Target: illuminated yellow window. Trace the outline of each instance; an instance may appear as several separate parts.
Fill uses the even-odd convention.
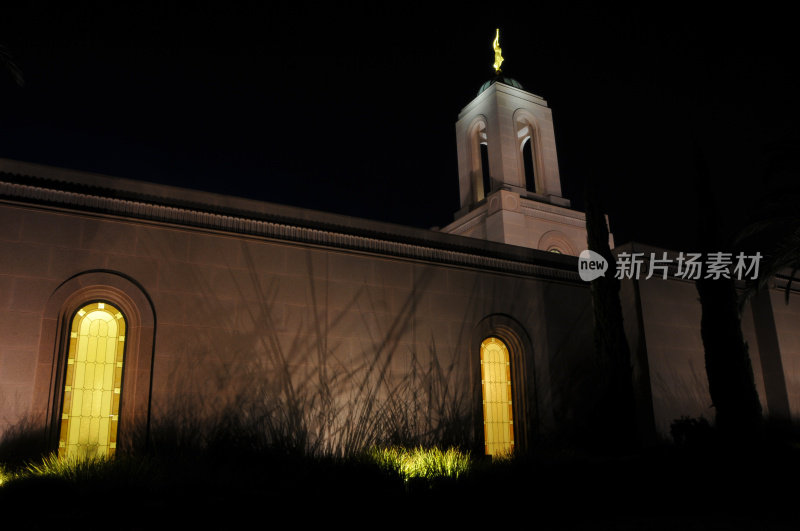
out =
[[[113,456],[116,444],[126,327],[125,319],[120,311],[108,303],[97,302],[82,307],[75,315],[71,324],[59,442],[59,456],[92,457]]]
[[[512,453],[514,445],[511,374],[509,351],[505,344],[498,338],[490,337],[483,341],[481,345],[481,375],[484,425],[485,453],[494,456]]]

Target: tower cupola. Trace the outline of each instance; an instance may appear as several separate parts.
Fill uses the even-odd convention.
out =
[[[460,111],[456,125],[459,178],[460,208],[453,222],[442,231],[528,247],[576,255],[586,247],[585,215],[570,208],[570,201],[562,197],[552,112],[543,98],[523,89],[519,82],[503,73],[500,67],[504,60],[500,51],[498,30],[493,43],[495,55],[494,76],[482,85],[476,97]]]

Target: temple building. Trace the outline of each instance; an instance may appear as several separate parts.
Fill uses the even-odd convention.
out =
[[[453,222],[441,230],[424,230],[193,190],[0,159],[0,433],[17,434],[21,426],[40,431],[49,446],[63,454],[112,454],[117,448],[135,444],[165,425],[204,426],[230,417],[303,431],[308,445],[340,452],[380,439],[433,441],[468,440],[488,455],[534,447],[538,438],[562,433],[577,434],[597,412],[590,286],[578,277],[578,254],[586,248],[586,219],[562,196],[552,114],[545,101],[499,71],[460,112],[456,125],[460,206]],[[640,435],[649,442],[669,436],[670,423],[681,416],[713,418],[705,372],[699,307],[694,282],[673,276],[624,280],[621,294],[633,365]],[[800,416],[800,296],[784,301],[781,278],[743,308],[742,320],[764,413],[784,418]],[[630,242],[614,252],[661,252]]]

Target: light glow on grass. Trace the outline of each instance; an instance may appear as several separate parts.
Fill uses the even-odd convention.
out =
[[[138,458],[130,459],[95,457],[60,456],[55,452],[38,461],[28,463],[14,471],[0,464],[0,485],[13,482],[39,478],[52,478],[72,484],[80,484],[96,482],[148,482],[160,476],[158,463],[145,459]],[[456,479],[468,473],[473,466],[471,454],[454,448],[443,449],[435,448],[373,447],[364,454],[366,461],[371,463],[407,482],[413,479],[421,479],[427,481],[435,481],[443,479]]]
[[[82,476],[90,475],[109,460],[103,457],[94,457],[60,456],[55,453],[53,453],[42,459],[42,463],[30,463],[26,465],[23,474],[31,476],[44,476],[58,477],[64,479],[75,479]]]
[[[67,456],[59,457],[57,453],[52,453],[38,462],[29,462],[13,473],[0,464],[0,486],[16,480],[37,477],[52,477],[72,481],[84,479],[90,480],[98,477],[106,464],[111,463],[111,459],[100,457],[79,458],[74,456]]]
[[[406,481],[412,478],[436,479],[445,478],[456,478],[468,472],[471,466],[471,456],[469,452],[462,452],[454,447],[443,451],[436,447],[427,449],[420,447],[409,449],[398,447],[388,447],[386,448],[372,448],[367,455],[370,459],[383,468],[397,473]]]
[[[0,486],[1,486],[5,483],[13,479],[13,474],[9,472],[1,465],[0,466]]]

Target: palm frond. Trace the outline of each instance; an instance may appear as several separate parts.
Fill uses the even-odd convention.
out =
[[[0,44],[0,62],[11,75],[15,83],[20,87],[24,87],[25,83],[24,77],[20,69],[14,61],[12,55],[5,45]]]

